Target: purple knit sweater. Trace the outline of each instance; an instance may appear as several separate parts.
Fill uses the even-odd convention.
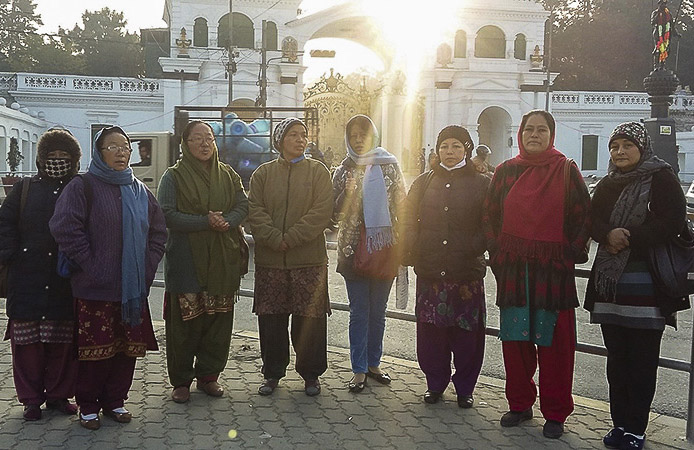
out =
[[[121,302],[122,218],[122,207],[119,186],[105,183],[87,173],[92,191],[92,198],[89,217],[86,217],[87,205],[82,177],[76,177],[66,186],[56,205],[54,214],[49,223],[50,229],[61,251],[80,266],[80,270],[71,277],[73,296],[82,299]],[[152,283],[159,263],[163,255],[166,238],[166,229],[164,215],[154,196],[148,190],[149,206],[149,230],[147,248],[145,255],[145,272],[148,291]]]

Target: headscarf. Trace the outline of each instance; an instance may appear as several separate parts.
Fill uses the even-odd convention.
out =
[[[108,184],[120,186],[122,209],[122,248],[121,267],[122,271],[121,282],[121,302],[122,318],[125,325],[132,326],[139,325],[141,321],[141,312],[147,296],[147,288],[145,274],[145,254],[149,229],[149,205],[148,192],[144,184],[135,178],[131,166],[120,172],[108,166],[103,159],[100,147],[102,140],[102,136],[115,132],[121,134],[127,138],[129,144],[130,140],[126,133],[119,127],[115,126],[102,129],[95,136],[91,153],[91,161],[88,168],[88,172],[100,180]]]
[[[532,154],[527,152],[523,144],[522,135],[524,125],[532,115],[539,114],[544,116],[544,112],[530,112],[524,118],[518,132],[519,154],[508,162],[509,165],[527,167],[510,189],[504,201],[502,227],[499,243],[500,248],[525,259],[539,259],[545,261],[549,259],[563,259],[562,246],[566,239],[564,235],[564,206],[565,198],[564,165],[566,157],[554,147],[555,131],[552,123],[550,127],[551,135],[549,145],[544,152]]]
[[[356,165],[365,166],[365,170],[362,188],[363,196],[363,211],[367,242],[367,251],[371,253],[394,244],[394,234],[391,220],[386,187],[381,165],[386,164],[397,164],[396,157],[383,148],[378,146],[379,136],[376,127],[370,118],[364,115],[356,115],[349,120],[346,127],[345,138],[348,156]],[[368,122],[373,132],[372,148],[362,154],[357,154],[351,147],[349,141],[349,133],[352,126],[360,121]]]
[[[634,169],[624,173],[619,171],[611,160],[608,166],[608,175],[603,181],[612,182],[624,186],[623,190],[615,204],[610,217],[610,225],[614,228],[625,228],[640,225],[645,221],[648,210],[648,205],[653,174],[665,168],[672,170],[670,165],[654,154],[650,138],[643,124],[636,122],[626,122],[617,126],[610,135],[608,146],[616,139],[623,138],[630,140],[638,147],[641,155],[639,161]],[[628,261],[631,250],[628,246],[614,256],[607,251],[606,245],[601,243],[598,248],[594,265],[596,272],[595,282],[597,291],[602,298],[613,299],[616,295],[616,286]]]
[[[234,208],[237,193],[243,189],[240,176],[228,165],[220,162],[216,143],[212,142],[213,150],[209,171],[203,163],[193,156],[184,140],[180,144],[182,156],[170,170],[175,178],[177,193],[177,208],[181,213],[207,216],[210,210],[228,212]],[[199,286],[211,296],[232,295],[238,290],[240,282],[240,257],[236,229],[231,229],[226,232],[210,230],[192,232],[188,233],[194,265]]]

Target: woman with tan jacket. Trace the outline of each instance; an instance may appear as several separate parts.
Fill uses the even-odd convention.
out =
[[[255,289],[254,312],[257,313],[264,381],[257,392],[262,395],[272,394],[280,379],[285,376],[289,360],[289,344],[288,321],[292,314],[291,338],[296,354],[296,369],[305,381],[305,393],[311,397],[320,393],[319,377],[327,368],[327,316],[330,312],[327,279],[327,256],[324,231],[331,221],[333,210],[332,188],[329,172],[321,162],[303,156],[308,142],[306,125],[298,118],[288,118],[276,125],[272,142],[281,155],[276,160],[263,164],[253,173],[250,183],[248,220],[255,243]]]

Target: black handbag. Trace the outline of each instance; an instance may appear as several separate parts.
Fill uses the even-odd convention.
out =
[[[668,297],[674,298],[687,297],[694,292],[694,225],[688,218],[682,232],[677,236],[670,239],[665,243],[649,248],[649,263],[654,282],[658,290]]]

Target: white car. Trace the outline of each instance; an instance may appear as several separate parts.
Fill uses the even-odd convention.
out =
[[[686,202],[687,216],[689,219],[694,221],[694,182],[692,182],[687,190],[686,195],[685,193]]]

